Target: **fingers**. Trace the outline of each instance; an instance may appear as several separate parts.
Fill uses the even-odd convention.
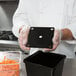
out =
[[[55,44],[54,44],[52,49],[46,48],[44,48],[44,51],[49,51],[47,52],[51,51],[55,51],[59,44],[59,43]]]
[[[53,49],[51,50],[54,50],[58,47],[59,43],[58,41],[57,43],[53,45]]]
[[[53,43],[56,44],[58,41],[59,43],[59,31],[57,30],[55,30],[53,39]]]
[[[29,47],[26,47],[27,40],[29,32],[29,29],[25,30],[27,31],[23,30],[21,31],[19,37],[18,41],[21,49],[25,51],[27,50],[31,50],[30,49]]]
[[[49,52],[49,51],[53,51],[58,47],[59,43],[55,44],[54,44],[52,49],[46,48],[44,48],[44,51]]]
[[[25,51],[26,50],[30,50],[30,48],[25,46],[25,41],[23,44],[23,39],[21,38],[19,38],[19,44],[21,49]]]
[[[56,30],[54,31],[53,44],[53,48],[52,49],[46,48],[45,47],[44,51],[53,51],[58,47],[60,40],[59,39],[60,35],[59,37],[60,34],[58,30]]]

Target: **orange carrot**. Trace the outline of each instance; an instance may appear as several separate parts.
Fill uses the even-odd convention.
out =
[[[0,62],[0,76],[19,76],[19,63],[17,61],[5,58],[7,57],[5,56],[3,61]],[[2,64],[4,65],[1,65]],[[12,65],[9,65],[10,64]]]

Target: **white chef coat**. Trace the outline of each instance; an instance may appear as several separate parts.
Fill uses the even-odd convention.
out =
[[[14,35],[18,37],[19,35],[19,29],[22,25],[27,26],[42,27],[55,27],[55,29],[59,29],[68,28],[72,31],[74,37],[76,38],[76,0],[20,0],[19,3],[18,7],[13,17],[13,30],[12,28]],[[74,49],[75,45],[75,41],[71,42],[73,41],[61,41],[60,45],[57,48],[54,52],[57,53],[65,54],[68,58],[74,58],[75,56]],[[31,49],[32,51],[30,52],[33,52],[35,50],[39,50],[37,49]]]

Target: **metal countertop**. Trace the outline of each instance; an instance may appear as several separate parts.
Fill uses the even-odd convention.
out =
[[[76,59],[67,59],[65,63],[64,64],[63,72],[62,76],[76,76]]]

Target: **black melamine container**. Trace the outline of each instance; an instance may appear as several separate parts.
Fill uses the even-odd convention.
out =
[[[47,53],[49,52],[46,53],[39,51],[30,56],[24,59],[25,67],[26,65],[27,76],[62,76],[63,67],[65,58],[67,57],[64,55],[52,53]]]

